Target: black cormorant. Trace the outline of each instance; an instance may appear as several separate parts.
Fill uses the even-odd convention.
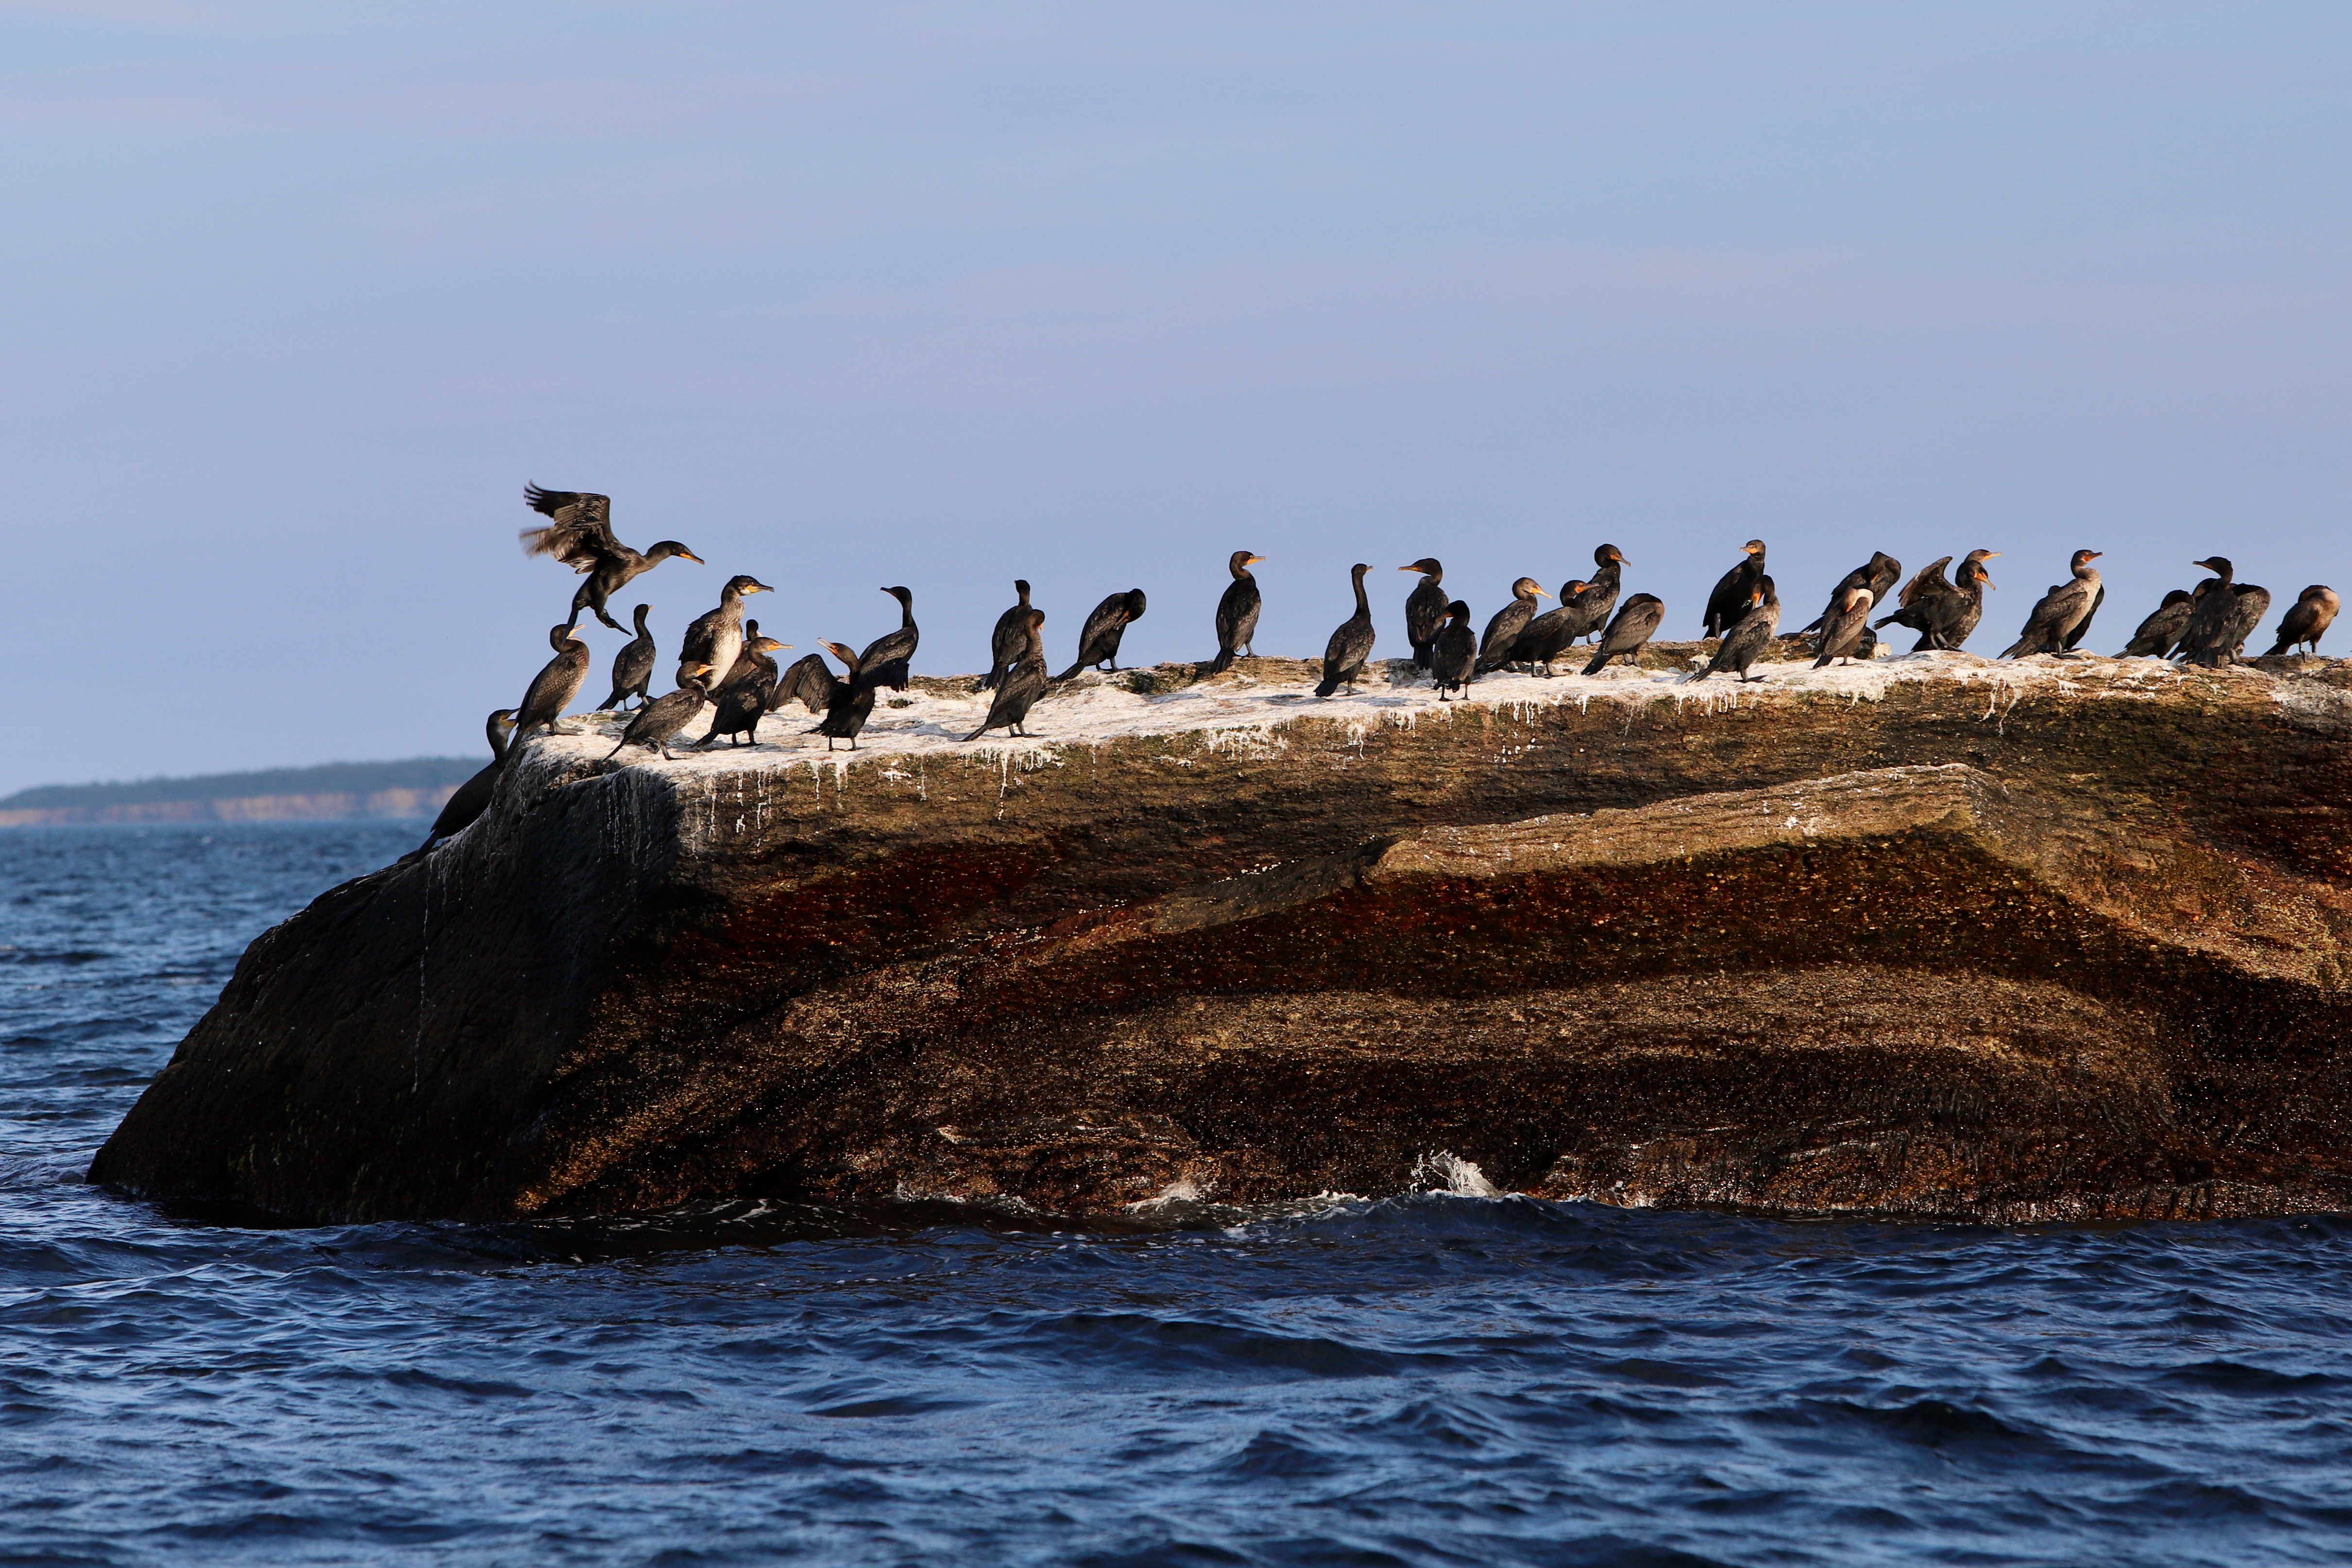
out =
[[[709,730],[697,744],[698,750],[724,734],[738,743],[757,743],[757,725],[763,715],[776,707],[777,664],[772,655],[789,647],[758,633],[756,621],[747,622],[745,642],[733,668],[716,691],[714,717]]]
[[[1350,568],[1356,606],[1354,614],[1335,629],[1328,643],[1323,663],[1323,679],[1315,689],[1318,697],[1330,697],[1344,684],[1351,695],[1356,695],[1355,684],[1375,644],[1375,631],[1363,581],[1370,567],[1360,562]]]
[[[2307,646],[2315,655],[2319,641],[2341,608],[2338,594],[2325,585],[2307,586],[2283,617],[2270,656],[2275,657]]]
[[[558,721],[583,684],[591,664],[591,649],[573,625],[551,627],[549,640],[557,654],[533,679],[517,712],[515,732],[517,741],[542,727],[551,733],[575,733],[559,727]]]
[[[1442,589],[1443,565],[1434,558],[1424,558],[1398,570],[1423,574],[1422,578],[1409,595],[1405,607],[1406,629],[1414,669],[1428,670],[1434,640],[1448,614],[1448,597]]]
[[[1932,647],[1925,622],[1925,605],[1958,590],[1944,576],[1944,570],[1953,558],[1948,555],[1934,561],[1916,574],[1897,593],[1897,610],[1874,622],[1874,630],[1896,624],[1923,633],[1914,652]]]
[[[656,644],[646,625],[651,605],[640,603],[634,609],[635,637],[615,653],[612,661],[612,692],[600,710],[618,710],[631,695],[636,698],[640,706],[649,700],[647,688],[656,658]]]
[[[2094,595],[2089,607],[2084,615],[2066,634],[2063,642],[2063,650],[2070,652],[2077,647],[2085,636],[2105,599],[2105,590],[2103,583]]]
[[[2185,634],[2195,609],[2199,595],[2187,589],[2168,590],[2158,607],[2140,623],[2131,638],[2117,657],[2147,657],[2168,658]]]
[[[740,574],[730,578],[722,590],[719,606],[697,617],[687,628],[680,644],[680,686],[685,682],[684,669],[688,664],[705,664],[723,677],[731,671],[743,642],[743,599],[750,594],[772,590],[753,577]]]
[[[1739,681],[1762,681],[1768,677],[1748,675],[1749,668],[1769,646],[1777,628],[1781,608],[1773,579],[1768,574],[1760,576],[1752,589],[1749,608],[1723,637],[1710,662],[1694,679],[1702,680],[1717,672],[1731,672]]]
[[[2174,653],[2188,662],[2215,665],[2232,663],[2228,639],[2236,607],[2234,565],[2228,558],[2217,556],[2191,563],[2216,574],[2197,585],[2194,609]]]
[[[785,668],[776,682],[769,711],[781,713],[788,702],[800,700],[811,714],[824,714],[831,701],[835,680],[822,654],[810,654]]]
[[[1874,552],[1870,561],[1845,574],[1833,588],[1822,616],[1812,623],[1801,628],[1797,635],[1803,636],[1817,634],[1829,619],[1843,609],[1850,593],[1855,587],[1865,587],[1871,594],[1874,606],[1892,591],[1901,575],[1901,562],[1881,552]]]
[[[1513,584],[1513,598],[1491,617],[1480,642],[1477,669],[1482,673],[1500,667],[1511,660],[1518,637],[1536,615],[1538,599],[1551,597],[1531,578],[1522,577]]]
[[[1867,584],[1849,587],[1843,604],[1824,616],[1819,640],[1820,650],[1812,667],[1819,669],[1835,659],[1850,659],[1858,653],[1874,601]]]
[[[613,630],[625,629],[611,619],[605,605],[611,595],[662,561],[676,556],[701,563],[701,559],[677,540],[662,540],[642,553],[618,542],[609,522],[610,498],[601,494],[544,490],[527,484],[526,503],[552,521],[546,526],[521,531],[527,553],[552,555],[588,577],[576,592],[571,613],[574,623],[585,609]]]
[[[995,692],[983,724],[963,739],[968,742],[978,739],[992,728],[1005,727],[1013,737],[1025,737],[1024,721],[1033,705],[1049,688],[1042,636],[1043,612],[1033,608],[1027,612],[1023,647]]]
[[[1025,645],[1027,616],[1031,606],[1031,585],[1027,580],[1017,579],[1013,582],[1018,602],[1002,614],[992,629],[991,640],[991,667],[975,686],[976,690],[993,690],[1020,656]]]
[[[2272,596],[2266,588],[2252,584],[2233,584],[2234,609],[2225,632],[2225,646],[2232,661],[2244,658],[2244,644],[2268,611]]]
[[[1754,584],[1764,573],[1767,547],[1762,540],[1752,540],[1743,546],[1744,560],[1719,579],[1706,603],[1701,639],[1720,636],[1747,613],[1754,602]]]
[[[2102,588],[2100,574],[2088,563],[2104,552],[2077,549],[2071,557],[2071,581],[2053,587],[2033,607],[2017,642],[1998,657],[2011,658],[2045,651],[2060,658],[2080,657],[2064,651],[2065,636],[2087,614]]]
[[[668,744],[698,716],[708,702],[707,684],[712,673],[709,666],[688,661],[682,668],[680,687],[645,706],[633,716],[622,737],[606,761],[631,744],[658,750],[664,760],[673,760]]]
[[[1508,656],[1507,662],[1527,662],[1531,672],[1548,678],[1556,674],[1550,665],[1574,641],[1579,625],[1574,601],[1588,584],[1582,580],[1572,579],[1562,584],[1558,606],[1533,617],[1520,633]]]
[[[1983,563],[2000,552],[1979,548],[1969,552],[1958,571],[1957,584],[1943,578],[1943,569],[1951,557],[1941,558],[1910,579],[1898,595],[1898,610],[1874,622],[1875,629],[1899,624],[1921,634],[1912,651],[1960,647],[1982,616],[1982,591],[1992,584]]]
[[[507,736],[515,727],[515,713],[508,709],[489,713],[485,729],[493,761],[457,788],[435,820],[418,854],[432,850],[472,823],[488,808],[507,752]]]
[[[1436,637],[1432,650],[1432,671],[1442,701],[1446,700],[1445,692],[1450,688],[1458,693],[1466,694],[1466,685],[1475,678],[1476,639],[1469,625],[1470,611],[1465,602],[1455,600],[1447,605],[1448,619]]]
[[[903,585],[880,589],[898,601],[902,614],[901,626],[869,644],[860,655],[859,668],[875,687],[886,685],[903,692],[910,681],[910,660],[919,643],[919,632],[911,611],[912,592]]]
[[[1265,559],[1246,550],[1234,551],[1229,560],[1229,571],[1233,579],[1221,596],[1214,616],[1220,649],[1212,664],[1210,673],[1222,673],[1230,668],[1239,651],[1248,648],[1254,656],[1254,635],[1262,606],[1261,593],[1248,567]]]
[[[1971,551],[1959,567],[1953,594],[1938,600],[1927,617],[1931,624],[1927,635],[1933,637],[1936,648],[1960,649],[1979,624],[1984,609],[1984,592],[1996,587],[1984,563],[2000,552],[1979,549]]]
[[[1145,592],[1139,587],[1123,594],[1113,594],[1098,604],[1087,618],[1081,634],[1078,656],[1073,665],[1055,679],[1066,681],[1086,668],[1108,664],[1113,674],[1118,670],[1116,661],[1126,627],[1144,616],[1146,605]]]
[[[1575,628],[1570,639],[1592,636],[1604,626],[1618,602],[1622,567],[1629,563],[1613,544],[1602,543],[1592,552],[1596,569],[1591,578],[1584,581],[1574,602],[1562,606],[1573,610]],[[1756,557],[1760,571],[1761,554]]]
[[[806,732],[826,735],[830,752],[837,740],[849,739],[853,752],[857,749],[856,739],[866,722],[875,705],[877,687],[883,683],[877,671],[866,669],[862,658],[842,644],[821,641],[819,645],[845,666],[846,678],[835,678],[830,688],[824,720]]]
[[[1664,614],[1662,601],[1655,596],[1645,593],[1628,597],[1603,632],[1598,648],[1582,673],[1588,676],[1598,675],[1612,658],[1622,656],[1638,668],[1638,652],[1656,630]]]

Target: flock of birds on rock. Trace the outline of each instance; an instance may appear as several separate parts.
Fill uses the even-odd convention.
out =
[[[905,691],[919,636],[908,587],[883,588],[899,604],[900,625],[862,649],[822,640],[842,674],[814,653],[782,669],[772,655],[789,649],[744,616],[745,599],[770,587],[741,574],[727,581],[717,605],[688,625],[678,651],[675,689],[658,699],[648,695],[658,656],[644,603],[634,606],[634,637],[613,657],[611,691],[599,711],[634,710],[612,754],[637,746],[671,760],[670,745],[709,709],[713,717],[697,745],[755,743],[758,722],[798,701],[819,721],[807,731],[855,748],[882,688]],[[1550,677],[1563,654],[1591,649],[1581,673],[1595,676],[1618,658],[1633,665],[1664,622],[1665,605],[1648,592],[1620,598],[1624,555],[1607,542],[1594,549],[1592,575],[1563,583],[1553,608],[1537,580],[1519,577],[1508,600],[1474,637],[1469,605],[1446,594],[1441,562],[1425,557],[1398,570],[1420,574],[1404,605],[1412,668],[1433,676],[1441,702],[1463,694],[1480,675],[1501,669]],[[582,574],[567,622],[550,630],[554,657],[532,679],[519,709],[494,711],[486,727],[494,761],[454,794],[422,848],[433,849],[484,811],[511,744],[536,731],[568,733],[561,720],[588,678],[592,652],[578,628],[584,614],[620,632],[608,603],[626,584],[669,559],[703,560],[676,540],[636,552],[614,535],[607,496],[530,487],[525,502],[550,521],[521,533],[527,552],[551,556]],[[1879,631],[1896,625],[1919,633],[1914,651],[1960,648],[1982,617],[1992,550],[1972,550],[1949,579],[1946,555],[1904,582],[1891,614],[1874,616],[1903,574],[1900,562],[1880,552],[1836,583],[1820,616],[1789,638],[1801,642],[1814,667],[1876,656]],[[977,689],[993,694],[986,719],[966,742],[1000,728],[1022,737],[1030,710],[1053,686],[1116,662],[1125,629],[1146,612],[1141,588],[1108,595],[1085,619],[1076,661],[1057,678],[1046,674],[1041,611],[1032,605],[1029,582],[1015,580],[1016,603],[999,616],[991,637],[991,665]],[[2172,590],[2138,626],[2120,657],[2151,656],[2216,667],[2235,662],[2272,602],[2268,589],[2235,581],[2233,563],[2219,555],[2191,563],[2213,574],[2190,588]],[[1761,540],[1751,540],[1709,595],[1700,634],[1717,646],[1694,681],[1725,672],[1743,681],[1777,637],[1782,610]],[[2040,597],[2003,659],[2042,654],[2073,658],[2105,596],[2093,550],[2074,551],[2068,578]],[[1218,649],[1206,672],[1222,673],[1253,647],[1263,601],[1250,567],[1265,558],[1235,550],[1214,618]],[[1355,612],[1330,635],[1316,695],[1353,694],[1377,640],[1362,563],[1349,568]],[[2272,656],[2317,645],[2341,606],[2332,588],[2311,585],[2281,619]]]

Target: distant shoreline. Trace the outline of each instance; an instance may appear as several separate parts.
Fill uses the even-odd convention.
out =
[[[0,828],[61,826],[139,826],[351,820],[425,821],[435,816],[456,790],[454,784],[427,790],[398,789],[364,794],[280,795],[115,805],[105,806],[0,809]]]
[[[416,758],[385,763],[334,763],[307,767],[140,781],[39,786],[0,799],[0,827],[55,826],[190,824],[345,820],[429,820],[462,783],[483,765],[483,759]]]

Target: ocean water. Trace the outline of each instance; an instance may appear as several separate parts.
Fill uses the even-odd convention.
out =
[[[944,1206],[850,1212],[749,1205],[568,1224],[235,1229],[118,1198],[79,1181],[90,1153],[216,992],[247,940],[323,889],[407,849],[416,834],[376,826],[0,832],[0,1563],[729,1563],[1425,1564],[2337,1563],[2352,1556],[2352,1221],[2089,1228],[1775,1221],[1433,1194],[1173,1214],[1117,1234]]]

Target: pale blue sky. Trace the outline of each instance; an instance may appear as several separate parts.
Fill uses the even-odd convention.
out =
[[[678,536],[705,556],[644,579],[666,647],[735,570],[778,585],[757,607],[784,641],[867,640],[893,619],[879,584],[914,586],[929,672],[977,668],[1013,575],[1034,581],[1057,662],[1097,598],[1138,584],[1152,598],[1128,647],[1138,658],[1203,658],[1230,550],[1267,554],[1262,650],[1312,654],[1348,609],[1348,564],[1380,565],[1381,651],[1402,653],[1400,563],[1434,552],[1482,618],[1522,571],[1554,587],[1613,541],[1685,637],[1741,540],[1764,534],[1783,595],[1808,617],[1836,575],[1879,547],[1912,564],[1982,544],[2004,551],[1979,650],[1997,651],[2076,544],[2103,549],[2114,595],[2092,642],[2111,648],[2197,555],[2221,549],[2285,601],[2306,582],[2347,584],[2352,8],[2331,5],[1218,4],[215,5],[0,4],[0,259],[6,651],[17,744],[0,755],[0,792],[28,784],[478,749],[481,715],[519,697],[573,579],[516,549],[522,483],[607,490],[630,542]]]

